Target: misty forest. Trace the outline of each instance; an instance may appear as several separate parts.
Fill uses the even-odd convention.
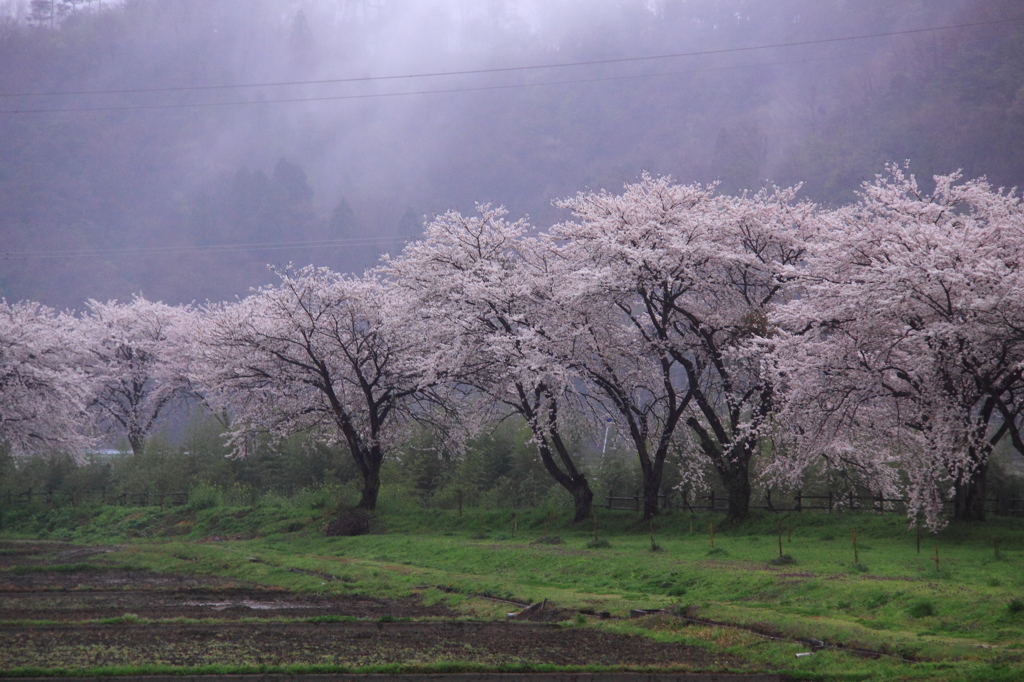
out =
[[[1006,0],[0,0],[0,677],[270,674],[549,673],[613,682],[617,673],[758,673],[761,679],[1019,680],[1024,660],[1024,5]]]

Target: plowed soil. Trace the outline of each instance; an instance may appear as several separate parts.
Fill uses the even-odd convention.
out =
[[[564,628],[553,624],[461,621],[444,606],[425,606],[416,599],[392,600],[350,595],[302,594],[208,577],[130,571],[110,564],[103,558],[107,548],[87,548],[51,543],[0,542],[0,670],[25,667],[62,669],[113,666],[167,665],[188,667],[208,665],[329,665],[422,664],[457,662],[491,665],[510,664],[602,665],[706,670],[743,667],[739,660],[709,654],[701,649],[584,628]],[[360,619],[355,622],[294,622],[316,616],[344,616]],[[202,623],[150,622],[177,618],[204,619]],[[116,617],[129,622],[99,623],[94,621]],[[258,618],[268,622],[238,622],[242,618]]]

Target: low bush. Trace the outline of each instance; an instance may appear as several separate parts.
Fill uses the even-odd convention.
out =
[[[324,529],[324,535],[330,537],[363,535],[369,533],[373,513],[363,509],[352,509],[339,511],[327,524]]]

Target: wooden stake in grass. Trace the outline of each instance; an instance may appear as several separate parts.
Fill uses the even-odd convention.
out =
[[[462,491],[460,488],[457,492],[458,508],[458,515],[461,519],[463,510],[462,499]]]
[[[859,564],[859,558],[857,544],[857,533],[856,529],[852,529],[852,538],[853,548],[854,552],[855,564]]]
[[[939,552],[937,544],[934,548],[934,561],[937,573],[940,571],[939,565]]]
[[[598,540],[598,523],[595,509],[592,509],[593,521],[593,538],[595,542]]]
[[[787,542],[791,544],[792,537],[791,514],[790,516],[787,516]]]
[[[917,553],[920,554],[921,536],[921,516],[919,512],[916,516],[916,533]]]
[[[517,534],[518,516],[518,511],[515,511],[514,515],[512,533],[512,537],[515,538]]]
[[[714,538],[713,521],[709,521],[709,531],[711,547],[713,550],[715,546],[714,543]]]
[[[777,518],[777,528],[778,540],[779,556],[781,557],[783,553],[782,539],[781,526],[781,520]]]

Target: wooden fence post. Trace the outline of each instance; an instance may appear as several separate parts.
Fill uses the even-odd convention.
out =
[[[797,490],[794,497],[795,501],[795,511],[799,513],[803,512],[802,511],[802,490]]]
[[[833,498],[831,490],[829,490],[828,493],[828,510],[830,514],[833,510]]]
[[[709,499],[709,507],[710,511],[714,511],[716,506],[716,502],[715,491],[711,490],[708,497]]]
[[[921,530],[921,512],[918,512],[915,517],[916,533],[916,546],[917,554],[920,554]]]

